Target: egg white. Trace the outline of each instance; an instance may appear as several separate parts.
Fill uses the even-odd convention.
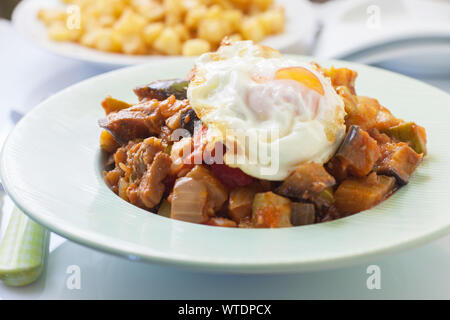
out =
[[[224,160],[227,165],[239,168],[251,176],[268,180],[283,180],[301,163],[309,162],[324,163],[332,157],[345,136],[345,112],[343,102],[332,87],[330,79],[321,74],[313,65],[283,58],[278,51],[254,44],[250,41],[241,41],[221,46],[217,52],[204,54],[197,59],[187,93],[191,106],[208,129],[208,140],[224,142],[228,149]],[[277,70],[290,67],[302,67],[313,73],[320,81],[324,90],[324,96],[294,80],[274,80]]]

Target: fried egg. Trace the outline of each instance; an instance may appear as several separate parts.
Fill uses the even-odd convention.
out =
[[[216,52],[204,54],[198,58],[191,73],[191,79],[187,92],[190,103],[197,115],[208,128],[207,138],[211,143],[220,142],[226,145],[227,150],[223,159],[228,166],[239,168],[250,176],[268,180],[283,180],[300,164],[308,162],[326,163],[333,155],[345,136],[345,116],[344,103],[333,87],[329,78],[322,74],[315,65],[283,57],[278,51],[247,41],[240,41],[223,44]]]

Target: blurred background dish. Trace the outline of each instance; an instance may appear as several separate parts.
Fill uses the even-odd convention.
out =
[[[109,66],[122,66],[143,63],[155,60],[167,59],[173,57],[168,55],[135,55],[107,52],[102,51],[86,47],[76,43],[66,42],[57,42],[49,38],[47,29],[38,16],[39,10],[45,8],[65,8],[60,0],[27,0],[21,2],[16,8],[12,17],[13,22],[18,32],[25,36],[36,43],[40,46],[60,55],[72,58]],[[301,0],[296,1],[282,0],[277,0],[276,3],[284,8],[285,16],[284,32],[266,37],[262,41],[263,44],[273,47],[283,52],[291,53],[298,52],[302,53],[306,52],[314,36],[316,26],[314,13],[309,2]],[[253,34],[258,32],[250,29],[247,36],[244,31],[244,37],[261,37]],[[163,40],[169,44],[160,47],[168,53],[172,51],[167,48],[173,40]],[[173,51],[175,53],[181,53],[181,49]],[[64,28],[61,27],[59,32],[64,33]],[[41,18],[46,15],[41,13]]]
[[[388,69],[414,76],[450,76],[450,1],[444,0],[342,0],[329,2],[320,6],[319,19],[323,27],[317,41],[313,54],[320,57],[340,59],[375,65]]]
[[[244,39],[259,42],[268,36],[283,33],[285,24],[285,9],[273,0],[222,0],[218,1],[202,0],[133,0],[129,1],[119,0],[59,0],[67,6],[60,7],[44,7],[39,10],[37,16],[46,25],[49,38],[55,41],[69,41],[102,51],[138,55],[149,55],[154,54],[196,56],[216,49],[224,37],[229,37],[235,41]]]

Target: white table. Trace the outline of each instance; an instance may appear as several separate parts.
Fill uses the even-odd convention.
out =
[[[353,298],[357,299],[402,298],[408,299],[435,298],[450,299],[450,236],[441,239],[424,246],[365,264],[336,270],[290,275],[262,275],[258,276],[207,274],[189,272],[166,267],[134,262],[86,248],[52,234],[50,253],[46,271],[36,283],[22,288],[9,288],[0,283],[0,299],[190,299],[308,299],[323,298],[338,299]],[[0,122],[4,121],[8,114],[7,110],[12,107],[26,111],[52,93],[82,79],[106,71],[101,69],[47,54],[21,40],[11,29],[8,23],[0,21],[0,56],[2,75],[0,79],[1,96],[0,111]],[[381,290],[367,290],[366,281],[369,275],[365,272],[370,264],[378,265],[381,270]],[[81,289],[68,289],[66,283],[69,276],[66,272],[70,265],[79,266],[81,271]],[[450,92],[450,79],[428,79],[428,81]],[[4,214],[0,230],[3,234],[12,204],[8,199],[4,207]]]

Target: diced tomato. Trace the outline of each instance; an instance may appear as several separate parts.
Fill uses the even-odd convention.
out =
[[[211,170],[214,175],[224,184],[229,187],[232,188],[240,186],[245,186],[253,182],[253,178],[242,171],[238,168],[232,168],[224,164],[217,164],[215,163],[211,165]]]

